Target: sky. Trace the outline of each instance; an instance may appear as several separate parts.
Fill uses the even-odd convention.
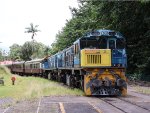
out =
[[[49,46],[55,41],[56,34],[65,26],[66,20],[72,19],[71,18],[71,11],[69,10],[69,6],[74,7],[78,7],[78,5],[77,0],[0,0],[0,43],[0,48],[7,51],[9,50],[9,47],[15,43],[22,45],[27,41],[31,41],[31,36],[32,34],[25,33],[26,29],[24,28],[29,27],[30,27],[30,23],[33,23],[35,25],[39,25],[38,29],[42,32],[38,32],[36,36],[34,38],[35,40]]]

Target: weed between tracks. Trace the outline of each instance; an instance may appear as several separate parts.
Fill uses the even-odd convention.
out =
[[[7,72],[1,70],[3,69],[0,69],[0,76],[1,74],[4,78],[5,85],[4,86],[0,86],[0,98],[2,98],[9,97],[14,99],[17,100],[31,99],[38,98],[42,96],[49,96],[54,95],[58,96],[69,95],[84,95],[84,93],[79,89],[70,89],[63,86],[59,83],[42,78],[36,77],[23,77],[15,75],[16,77],[16,81],[15,85],[12,85],[11,80],[11,75],[9,71]]]

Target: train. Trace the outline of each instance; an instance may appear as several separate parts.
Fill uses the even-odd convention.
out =
[[[127,95],[127,84],[126,71],[127,63],[126,44],[126,40],[124,36],[119,32],[113,30],[109,30],[99,29],[98,30],[94,30],[87,32],[81,37],[76,40],[71,46],[53,55],[40,59],[28,61],[14,62],[6,66],[12,71],[10,72],[15,73],[20,75],[33,76],[31,75],[38,76],[42,76],[48,79],[52,80],[56,80],[65,84],[71,87],[74,87],[82,89],[85,93],[85,95],[90,96],[110,95],[125,96]]]

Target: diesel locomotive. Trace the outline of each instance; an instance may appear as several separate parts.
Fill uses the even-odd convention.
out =
[[[48,79],[55,80],[62,82],[66,84],[71,87],[75,87],[80,88],[84,91],[86,95],[116,95],[125,96],[127,93],[126,71],[127,63],[127,58],[125,46],[125,37],[119,32],[117,32],[113,30],[105,30],[101,29],[103,30],[93,30],[89,32],[85,33],[85,35],[80,38],[73,43],[70,47],[63,50],[51,56],[44,58],[40,60],[29,61],[17,63],[14,63],[11,69],[13,73],[19,72],[17,73],[22,74],[26,74],[30,75],[35,74],[39,74],[48,78]],[[16,70],[12,69],[16,66],[21,69]],[[20,73],[19,70],[20,70],[22,71]]]
[[[59,52],[52,56],[48,57],[47,61],[49,65],[50,66],[46,66],[50,69],[44,72],[48,74],[48,78],[56,80],[61,81],[72,87],[79,87],[84,90],[85,94],[88,95],[120,95],[125,96],[127,93],[127,86],[125,73],[126,71],[127,61],[125,45],[125,39],[121,33],[120,32],[116,32],[112,30],[94,30],[92,31],[87,33],[82,37],[75,41],[72,46]]]

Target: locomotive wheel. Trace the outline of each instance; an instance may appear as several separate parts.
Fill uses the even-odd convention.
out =
[[[62,81],[65,85],[66,83],[66,75],[64,73],[62,76]]]

